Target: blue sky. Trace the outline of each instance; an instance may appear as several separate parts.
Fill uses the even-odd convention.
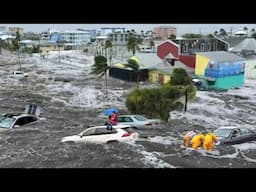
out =
[[[128,30],[134,29],[137,31],[145,30],[143,31],[152,30],[154,27],[159,26],[173,26],[177,28],[177,32],[179,36],[185,33],[198,33],[207,34],[212,33],[216,30],[223,28],[227,31],[236,31],[245,26],[250,30],[254,27],[256,30],[256,24],[244,24],[246,23],[240,24],[162,24],[158,23],[160,24],[0,24],[0,26],[21,27],[25,29],[25,32],[31,31],[34,32],[40,32],[45,31],[49,28],[54,28],[58,30],[76,30],[77,28],[88,29],[99,29],[102,27],[125,27],[127,31]]]

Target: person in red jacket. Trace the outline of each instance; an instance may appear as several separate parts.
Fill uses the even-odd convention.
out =
[[[110,121],[112,125],[117,125],[117,113],[114,111],[111,115]]]

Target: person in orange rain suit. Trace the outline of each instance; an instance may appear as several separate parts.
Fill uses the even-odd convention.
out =
[[[197,150],[200,145],[204,142],[204,135],[200,133],[196,135],[192,138],[191,142],[192,146],[192,149]]]
[[[205,137],[203,145],[203,149],[205,150],[212,151],[213,147],[213,142],[217,142],[217,138],[215,134],[213,133],[207,133],[205,136]]]
[[[193,130],[188,132],[184,135],[183,140],[183,144],[185,148],[188,148],[189,147],[190,141],[193,137],[194,136],[196,135],[196,132],[197,131]]]

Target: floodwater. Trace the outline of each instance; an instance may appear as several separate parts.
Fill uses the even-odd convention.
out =
[[[196,151],[181,148],[183,133],[194,128],[203,131],[212,131],[220,125],[242,125],[254,129],[256,122],[256,87],[255,80],[246,80],[243,88],[219,93],[198,91],[196,99],[188,104],[188,110],[182,119],[172,120],[167,123],[151,129],[140,131],[141,139],[134,143],[116,143],[100,145],[92,144],[79,144],[61,143],[61,137],[76,134],[90,126],[104,124],[106,118],[103,114],[103,110],[109,107],[117,107],[121,113],[127,113],[125,106],[125,95],[137,85],[115,79],[109,78],[108,98],[105,97],[105,81],[89,74],[93,60],[93,56],[88,56],[78,51],[71,51],[61,52],[61,63],[59,63],[58,53],[53,53],[43,60],[37,56],[21,55],[21,68],[30,74],[27,79],[20,80],[8,78],[9,73],[20,68],[16,55],[3,50],[0,59],[0,113],[15,112],[22,112],[26,104],[35,103],[44,109],[43,118],[39,123],[14,129],[0,134],[0,168],[7,168],[217,168],[221,167],[236,168],[256,167],[256,141],[232,146],[216,146],[213,152],[206,152],[200,149]]]

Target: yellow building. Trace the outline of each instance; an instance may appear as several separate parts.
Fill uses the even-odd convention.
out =
[[[56,43],[49,42],[47,43],[40,44],[40,48],[39,48],[41,53],[46,53],[52,51],[60,51],[58,50],[63,51],[64,49],[64,45],[62,44],[60,44],[59,47],[57,43]]]

